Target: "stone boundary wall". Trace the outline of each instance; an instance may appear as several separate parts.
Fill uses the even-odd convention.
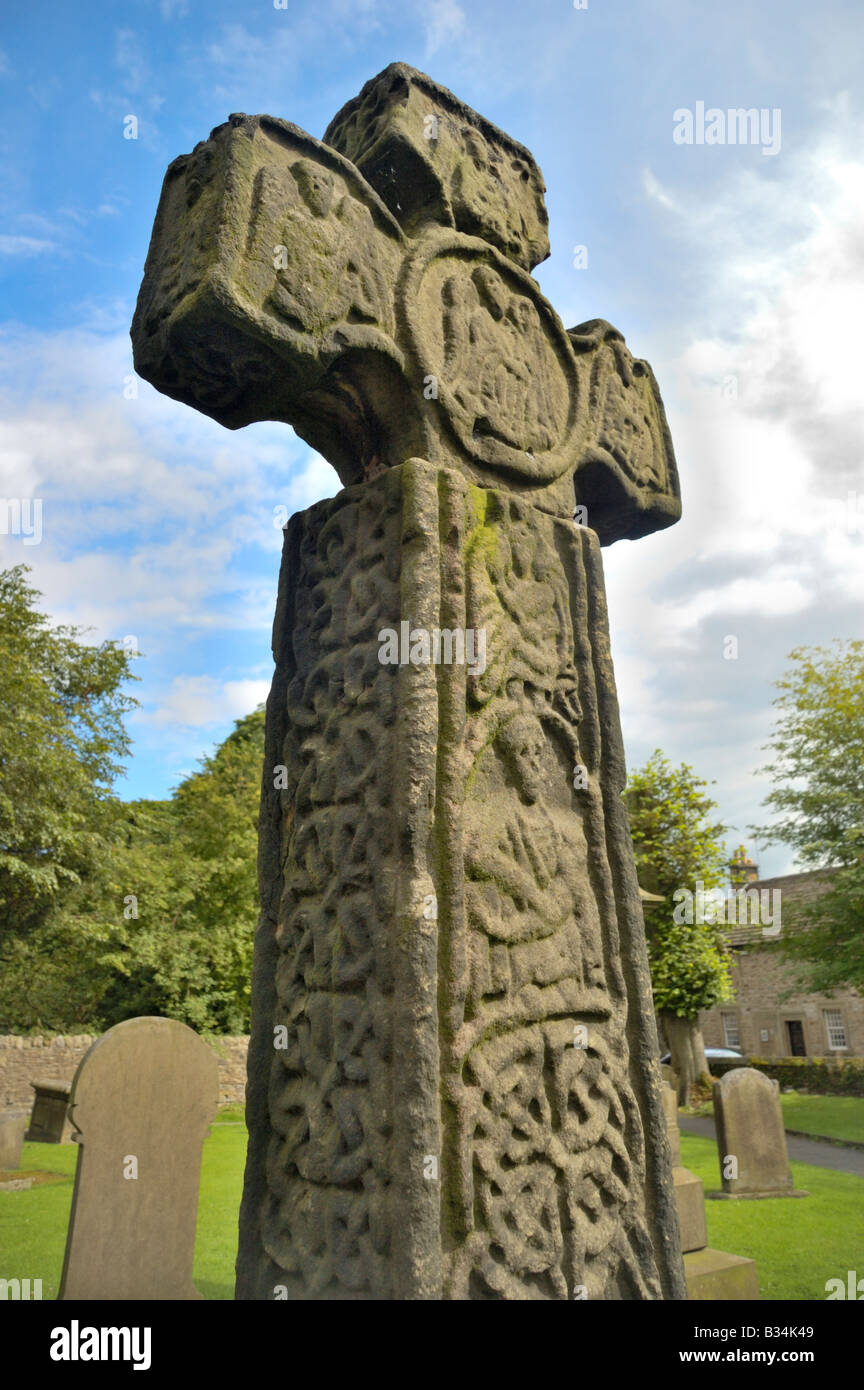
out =
[[[34,1094],[29,1082],[37,1080],[63,1080],[71,1082],[79,1063],[96,1039],[94,1035],[6,1035],[0,1036],[0,1109],[32,1104]],[[244,1103],[248,1036],[206,1038],[219,1057],[221,1103]]]

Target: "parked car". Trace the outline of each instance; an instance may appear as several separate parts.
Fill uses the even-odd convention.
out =
[[[706,1060],[709,1064],[713,1060],[724,1060],[739,1059],[744,1060],[743,1055],[740,1051],[734,1049],[715,1047],[705,1047],[705,1054]],[[667,1051],[660,1059],[661,1064],[670,1064],[671,1060],[671,1053]]]

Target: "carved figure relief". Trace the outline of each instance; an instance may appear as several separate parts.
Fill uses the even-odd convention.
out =
[[[447,1047],[447,1093],[460,1139],[453,1208],[460,1214],[460,1233],[448,1263],[455,1298],[573,1297],[577,1285],[589,1297],[657,1296],[657,1283],[645,1277],[643,1253],[650,1243],[641,1193],[643,1173],[630,1138],[640,1125],[623,1040],[626,1000],[617,970],[607,970],[608,940],[593,887],[584,818],[597,820],[598,804],[571,791],[572,768],[584,759],[577,736],[581,710],[569,594],[554,541],[554,523],[495,493],[487,497],[481,533],[468,549],[468,616],[489,624],[499,661],[468,685],[473,712],[464,744],[477,750],[466,778],[464,875],[464,965],[450,986],[461,1017]]]
[[[266,303],[292,327],[304,332],[315,331],[336,323],[372,324],[391,334],[393,327],[391,278],[379,252],[370,210],[350,194],[338,176],[307,159],[299,159],[291,167],[292,180],[277,181],[272,171],[265,168],[259,172],[258,200],[272,209],[278,195],[287,211],[274,225],[281,253],[276,256],[276,284]]]
[[[435,377],[439,409],[467,454],[483,463],[530,480],[552,480],[574,462],[566,453],[584,423],[579,384],[567,338],[531,278],[478,241],[452,233],[431,235],[408,261],[399,294],[405,326],[422,375]]]

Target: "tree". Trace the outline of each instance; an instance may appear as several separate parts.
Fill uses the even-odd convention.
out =
[[[102,958],[112,975],[101,1006],[105,1026],[142,1013],[170,1016],[201,1030],[236,1033],[248,1030],[253,937],[258,911],[257,882],[257,826],[264,744],[264,710],[260,708],[242,719],[214,754],[202,760],[200,769],[182,782],[169,802],[140,801],[129,805],[124,839],[114,852],[103,910],[103,927],[108,946]]]
[[[123,719],[135,702],[122,688],[130,678],[130,654],[114,641],[91,646],[81,641],[81,628],[51,625],[37,607],[40,594],[27,583],[28,568],[20,565],[0,573],[0,977],[0,1021],[8,1011],[13,990],[35,990],[34,962],[52,962],[64,950],[80,963],[80,941],[69,941],[48,926],[79,892],[97,878],[114,831],[118,804],[110,791],[130,746]]]
[[[111,839],[104,842],[99,871],[64,892],[37,931],[12,935],[0,987],[0,1031],[22,1028],[101,1029],[142,1014],[175,1018],[201,1031],[240,1033],[248,1030],[252,947],[257,914],[257,822],[264,739],[264,712],[260,709],[238,721],[231,735],[166,799],[117,803]]]
[[[129,653],[113,642],[88,647],[77,628],[51,626],[37,608],[39,596],[27,583],[24,566],[0,574],[0,1031],[36,1028],[100,1029],[142,1012],[177,1018],[203,1030],[244,1032],[248,1025],[252,943],[257,912],[257,823],[264,738],[264,715],[261,709],[240,720],[223,744],[165,801],[120,802],[111,789],[130,745],[122,720],[135,701],[121,691],[129,676]]]
[[[731,996],[728,955],[721,924],[695,916],[692,923],[675,921],[673,894],[683,889],[697,896],[700,883],[707,891],[725,884],[727,857],[721,839],[727,827],[710,819],[717,805],[704,791],[708,784],[685,763],[675,769],[658,749],[647,763],[630,775],[625,794],[640,886],[664,901],[643,903],[654,1001],[679,1079],[679,1103],[688,1103],[692,1087],[709,1076],[699,1022],[700,1012]]]
[[[837,641],[831,647],[797,648],[788,654],[793,664],[775,685],[782,692],[774,702],[780,713],[769,745],[776,757],[762,770],[769,773],[773,786],[763,804],[780,815],[776,822],[754,829],[762,845],[781,842],[794,846],[797,860],[806,867],[831,869],[829,887],[785,920],[783,938],[771,946],[798,964],[801,987],[825,993],[850,984],[864,993],[864,641]]]
[[[798,991],[830,995],[839,988],[854,988],[864,996],[864,864],[860,859],[832,871],[826,891],[815,893],[811,900],[800,903],[783,913],[783,935],[763,948],[780,954],[792,963]]]

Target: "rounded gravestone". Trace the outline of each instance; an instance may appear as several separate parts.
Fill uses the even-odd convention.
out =
[[[751,1066],[728,1071],[713,1087],[714,1109],[723,1191],[712,1196],[735,1198],[752,1198],[808,1195],[795,1189],[788,1158],[778,1082]]]
[[[0,1170],[15,1170],[19,1168],[24,1137],[28,1124],[29,1112],[24,1107],[12,1107],[0,1113]]]
[[[144,1017],[123,1022],[101,1036],[81,1061],[73,1082],[70,1102],[76,1142],[80,1145],[60,1293],[60,1299],[183,1300],[200,1298],[192,1279],[202,1145],[219,1104],[218,1063],[215,1054],[191,1029],[174,1020]]]

